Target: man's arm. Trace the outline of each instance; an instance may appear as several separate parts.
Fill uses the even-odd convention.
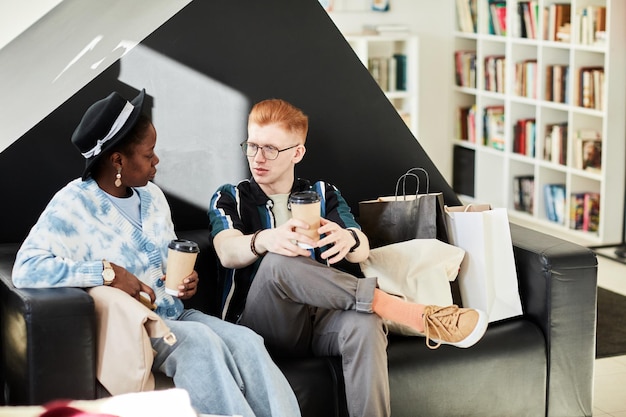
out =
[[[305,235],[295,231],[295,227],[306,228],[307,224],[299,220],[291,219],[284,224],[274,229],[264,229],[252,234],[245,235],[237,229],[227,229],[220,232],[215,236],[213,241],[216,252],[221,263],[224,267],[237,269],[250,265],[259,257],[271,252],[287,256],[307,256],[311,255],[307,250],[298,246],[296,242],[301,242],[316,246],[315,242]]]

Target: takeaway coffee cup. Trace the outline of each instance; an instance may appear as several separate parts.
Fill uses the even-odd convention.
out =
[[[291,194],[289,198],[289,205],[291,212],[293,218],[305,221],[309,225],[309,229],[296,228],[297,232],[304,234],[308,236],[315,241],[319,240],[318,230],[320,226],[320,197],[318,193],[314,191],[303,191]],[[298,242],[298,245],[309,250],[312,246]]]
[[[168,246],[168,255],[166,275],[165,286],[165,292],[173,296],[178,296],[179,291],[178,286],[182,284],[183,280],[193,272],[194,267],[199,250],[198,243],[189,240],[179,239],[173,239]]]

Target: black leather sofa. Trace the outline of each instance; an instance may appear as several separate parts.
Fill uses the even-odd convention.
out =
[[[434,351],[427,349],[422,338],[391,336],[388,351],[393,416],[533,416],[591,416],[595,336],[597,260],[592,251],[577,245],[511,224],[512,235],[524,313],[522,317],[492,324],[481,341],[469,350],[444,346]],[[18,244],[2,244],[0,248],[0,313],[2,382],[4,386],[4,401],[9,404],[40,404],[58,398],[90,399],[106,395],[95,379],[95,338],[93,301],[82,289],[15,289],[11,283],[10,272]],[[289,359],[277,358],[277,362],[294,388],[305,417],[347,416],[340,361],[337,357]],[[217,283],[214,278],[217,265],[205,230],[179,231],[180,236],[198,241],[203,247],[197,266],[201,279],[200,291],[188,306],[215,313]],[[158,377],[158,386],[167,386],[172,382]]]

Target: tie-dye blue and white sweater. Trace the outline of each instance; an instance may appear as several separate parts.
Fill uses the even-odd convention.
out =
[[[154,289],[157,299],[157,314],[164,318],[173,319],[181,314],[183,306],[180,300],[165,293],[163,277],[166,265],[168,243],[175,235],[169,206],[163,193],[158,186],[151,183],[135,189],[141,200],[141,229],[134,226],[114,205],[93,179],[83,181],[79,178],[72,181],[54,195],[18,251],[12,274],[14,286],[24,288],[70,287],[86,288],[103,285],[103,258],[123,267]]]

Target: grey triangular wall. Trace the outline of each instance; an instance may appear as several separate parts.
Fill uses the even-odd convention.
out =
[[[74,127],[89,104],[116,89],[130,97],[144,87],[152,100],[152,114],[158,133],[157,151],[161,159],[156,182],[164,188],[172,204],[175,221],[180,228],[206,227],[206,208],[212,192],[222,182],[235,182],[247,175],[246,164],[237,144],[245,139],[246,116],[251,104],[269,97],[283,98],[299,106],[310,116],[311,126],[307,142],[307,155],[297,169],[298,176],[330,181],[339,186],[356,212],[359,201],[393,193],[397,177],[411,167],[420,166],[429,170],[431,190],[443,192],[448,204],[459,202],[455,195],[335,26],[317,0],[253,0],[219,1],[195,0],[149,36],[138,46],[84,87],[0,155],[0,178],[11,179],[2,187],[5,196],[16,196],[13,204],[3,205],[2,242],[19,241],[23,238],[53,193],[71,179],[79,176],[83,166],[81,158],[69,142]]]

